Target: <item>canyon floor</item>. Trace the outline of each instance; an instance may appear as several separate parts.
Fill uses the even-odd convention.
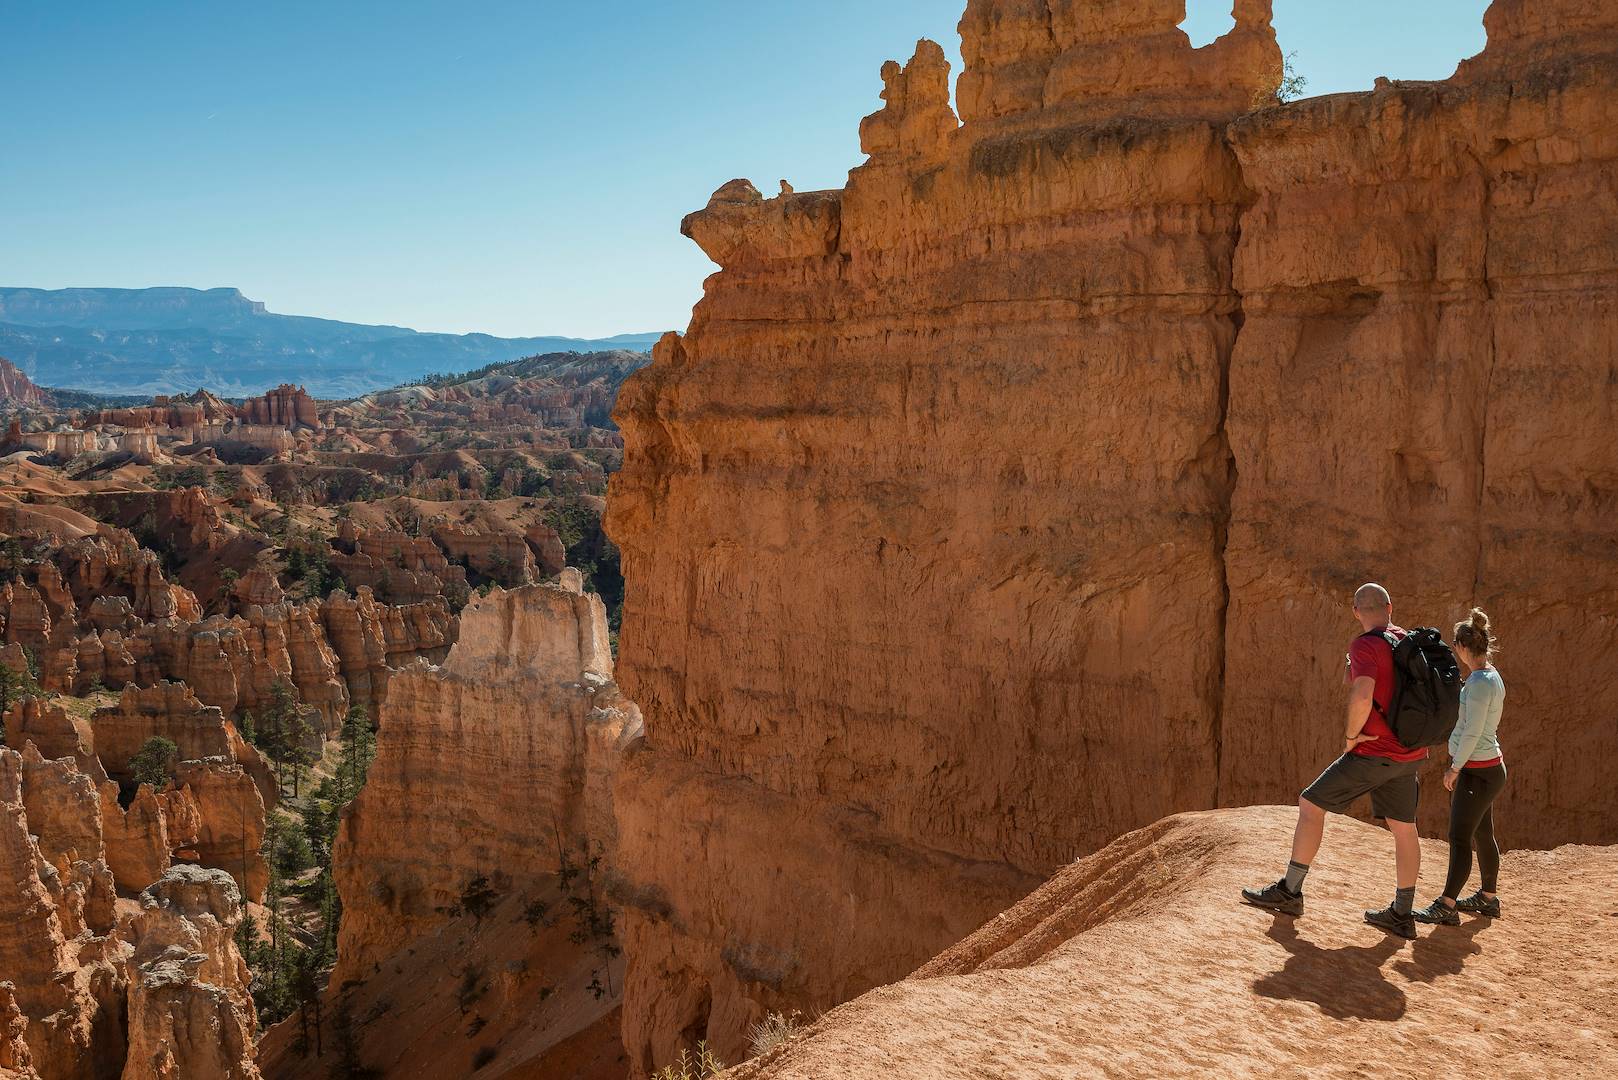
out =
[[[1414,1076],[1609,1077],[1618,1074],[1617,988],[1611,976],[1618,945],[1618,849],[1578,847],[1508,853],[1502,869],[1503,918],[1466,918],[1460,927],[1424,927],[1415,942],[1387,936],[1362,922],[1363,909],[1385,905],[1391,894],[1391,843],[1383,829],[1335,817],[1307,884],[1304,917],[1277,916],[1237,902],[1240,887],[1272,881],[1285,864],[1295,811],[1280,806],[1181,814],[1130,834],[1064,870],[1042,888],[904,981],[872,991],[824,1016],[796,1038],[727,1074],[741,1080],[858,1080],[897,1077],[1028,1080],[1082,1076]],[[1436,893],[1447,857],[1446,844],[1424,843],[1421,903]]]

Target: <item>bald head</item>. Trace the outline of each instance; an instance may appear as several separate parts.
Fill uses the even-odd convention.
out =
[[[1366,583],[1358,588],[1354,595],[1354,605],[1356,610],[1368,614],[1382,613],[1391,607],[1391,597],[1385,588],[1375,583]]]

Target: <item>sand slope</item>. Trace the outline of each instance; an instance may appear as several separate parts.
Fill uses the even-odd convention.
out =
[[[1502,872],[1503,919],[1468,919],[1459,928],[1425,927],[1415,943],[1386,937],[1361,922],[1361,911],[1391,898],[1392,842],[1382,829],[1334,817],[1306,888],[1306,915],[1295,921],[1237,903],[1239,886],[1273,880],[1285,862],[1294,813],[1290,808],[1261,807],[1174,816],[1126,836],[1064,870],[1040,889],[902,982],[873,991],[830,1013],[792,1042],[727,1074],[743,1078],[1066,1078],[1082,1076],[1462,1076],[1618,1076],[1618,892],[1618,848],[1577,847],[1508,854]],[[1426,842],[1420,903],[1440,889],[1447,846]]]

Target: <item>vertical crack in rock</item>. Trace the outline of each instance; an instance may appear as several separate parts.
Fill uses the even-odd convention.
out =
[[[1473,157],[1478,163],[1482,188],[1482,249],[1481,263],[1489,330],[1487,369],[1479,414],[1478,469],[1475,500],[1478,514],[1472,595],[1480,600],[1484,583],[1488,526],[1487,490],[1488,476],[1489,420],[1493,404],[1493,388],[1498,357],[1496,289],[1491,264],[1493,184],[1486,166],[1474,153]]]
[[[1245,205],[1237,215],[1226,271],[1230,276],[1230,295],[1236,307],[1229,316],[1233,332],[1220,354],[1220,376],[1216,436],[1224,467],[1218,510],[1214,524],[1214,540],[1220,592],[1217,617],[1216,656],[1214,671],[1214,766],[1212,807],[1222,806],[1224,766],[1224,707],[1227,657],[1229,646],[1227,634],[1231,596],[1227,556],[1235,490],[1239,479],[1237,463],[1229,436],[1231,372],[1236,346],[1245,323],[1243,297],[1234,284],[1235,256],[1241,241],[1241,215],[1246,213]]]

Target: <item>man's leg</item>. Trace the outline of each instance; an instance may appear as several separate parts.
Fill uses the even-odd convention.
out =
[[[1421,852],[1416,823],[1388,820],[1387,825],[1394,838],[1395,843],[1397,887],[1401,890],[1415,889],[1419,875]]]
[[[1243,900],[1257,906],[1292,915],[1301,914],[1303,907],[1302,884],[1322,841],[1327,812],[1344,812],[1350,803],[1370,789],[1366,781],[1365,764],[1345,754],[1329,766],[1300,796],[1290,861],[1284,877],[1269,886],[1242,889]]]
[[[1268,886],[1242,889],[1243,899],[1248,903],[1285,914],[1300,915],[1303,909],[1302,885],[1309,869],[1309,863],[1321,844],[1326,811],[1305,798],[1300,797],[1298,818],[1295,829],[1291,858],[1283,878]]]
[[[1296,825],[1291,855],[1291,862],[1307,867],[1311,864],[1322,843],[1327,812],[1305,797],[1300,796],[1298,803],[1299,812]]]
[[[1385,909],[1365,912],[1366,921],[1388,932],[1406,938],[1417,937],[1416,921],[1412,914],[1421,856],[1419,838],[1415,823],[1419,801],[1419,784],[1413,766],[1391,778],[1372,791],[1372,810],[1374,815],[1383,819],[1394,838],[1396,858],[1396,890],[1394,902]]]

